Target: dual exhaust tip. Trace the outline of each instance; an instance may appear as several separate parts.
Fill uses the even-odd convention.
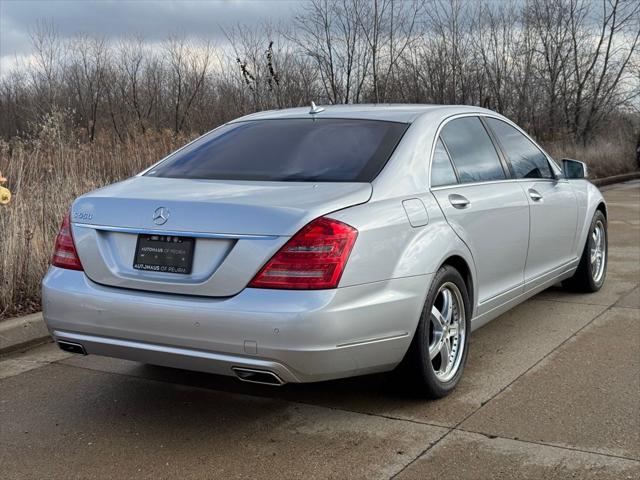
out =
[[[285,383],[279,376],[272,372],[268,371],[237,367],[231,367],[238,379],[245,382],[276,386],[280,386]]]
[[[269,371],[237,367],[232,367],[232,370],[238,379],[245,382],[276,386],[280,386],[285,383],[279,376],[274,373]],[[63,340],[58,340],[57,342],[61,350],[70,353],[83,355],[87,355],[85,348],[80,344]]]
[[[70,342],[63,340],[58,340],[57,342],[60,349],[66,352],[76,354],[87,355],[85,348],[81,345],[76,343]]]

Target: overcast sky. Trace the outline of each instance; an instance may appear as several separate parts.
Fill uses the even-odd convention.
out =
[[[238,23],[254,25],[264,20],[280,21],[290,19],[300,0],[0,0],[0,69],[4,69],[13,64],[14,57],[27,57],[30,52],[29,31],[35,27],[38,21],[51,21],[57,26],[62,37],[67,38],[79,33],[97,34],[113,38],[141,34],[150,41],[162,40],[172,33],[219,38],[223,36],[219,25],[228,26]]]

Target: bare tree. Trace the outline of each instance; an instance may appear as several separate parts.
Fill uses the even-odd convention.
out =
[[[194,102],[203,90],[205,79],[211,65],[213,48],[210,42],[196,43],[183,37],[172,37],[164,44],[164,51],[168,60],[168,89],[173,105],[173,125],[175,133],[181,131],[184,127]]]
[[[99,109],[102,103],[105,84],[106,65],[109,59],[109,55],[105,38],[82,36],[77,36],[71,44],[72,59],[68,69],[69,82],[74,95],[75,105],[79,109],[80,121],[84,126],[90,141],[94,141],[99,115]]]
[[[40,100],[38,103],[39,113],[48,112],[57,108],[57,96],[59,92],[63,62],[63,47],[58,30],[52,22],[38,21],[30,36],[34,54],[34,68],[30,70],[33,88]]]
[[[52,23],[40,22],[31,34],[34,61],[21,62],[0,77],[0,137],[35,133],[46,119],[59,112],[69,131],[81,126],[90,142],[100,135],[126,142],[134,137],[169,128],[175,134],[201,132],[237,116],[259,110],[317,103],[409,102],[482,105],[506,114],[544,139],[565,138],[585,143],[616,120],[640,111],[639,42],[640,3],[630,0],[478,0],[309,0],[302,3],[293,21],[285,25],[265,23],[251,28],[241,25],[224,31],[227,40],[215,46],[203,38],[171,37],[159,45],[135,37],[115,42],[87,36],[65,40]]]
[[[386,101],[389,95],[390,85],[394,83],[400,59],[416,40],[416,32],[421,3],[416,1],[378,0],[373,0],[369,2],[359,2],[355,4],[355,13],[368,47],[371,64],[372,100],[377,103]]]
[[[361,94],[369,67],[369,55],[364,43],[363,31],[358,18],[358,9],[363,8],[364,0],[311,0],[302,8],[302,13],[295,17],[296,30],[290,39],[298,45],[303,53],[314,60],[324,92],[330,103],[347,103],[360,101]]]
[[[628,93],[619,91],[618,87],[624,75],[628,72],[627,67],[636,50],[640,36],[640,3],[617,0],[604,0],[602,9],[601,26],[596,49],[590,52],[585,51],[584,44],[579,42],[580,20],[582,16],[579,12],[575,25],[572,18],[572,39],[574,46],[574,71],[577,87],[577,94],[581,97],[586,94],[585,105],[577,98],[574,109],[574,132],[579,139],[586,143],[599,117],[608,114],[611,110],[628,101]],[[631,96],[636,97],[639,92],[630,92]],[[579,45],[583,46],[580,52]]]

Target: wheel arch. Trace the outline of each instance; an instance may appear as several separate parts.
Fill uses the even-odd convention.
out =
[[[467,291],[472,311],[472,317],[475,310],[475,298],[474,279],[471,267],[463,257],[459,255],[451,255],[443,261],[441,267],[447,265],[451,266],[457,270],[463,278]]]
[[[573,246],[575,258],[579,259],[586,244],[589,228],[594,215],[600,210],[608,221],[608,211],[605,199],[599,189],[590,182],[584,180],[582,181],[571,181],[570,183],[576,195],[578,210],[578,219],[577,232]]]

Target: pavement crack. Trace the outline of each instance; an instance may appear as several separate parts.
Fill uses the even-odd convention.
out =
[[[461,428],[452,428],[451,430],[465,433],[469,433],[482,435],[490,439],[500,439],[520,442],[533,445],[550,447],[565,450],[582,453],[596,455],[613,458],[631,461],[638,463],[640,463],[640,459],[622,455],[618,455],[574,447],[539,441],[528,440],[520,438],[513,438],[494,435],[490,435],[481,431]]]
[[[397,472],[390,477],[389,476],[389,480],[392,480],[396,478],[400,475],[408,468],[419,459],[423,457],[427,453],[437,445],[451,433],[455,429],[451,428],[434,442],[422,451],[405,465]]]

